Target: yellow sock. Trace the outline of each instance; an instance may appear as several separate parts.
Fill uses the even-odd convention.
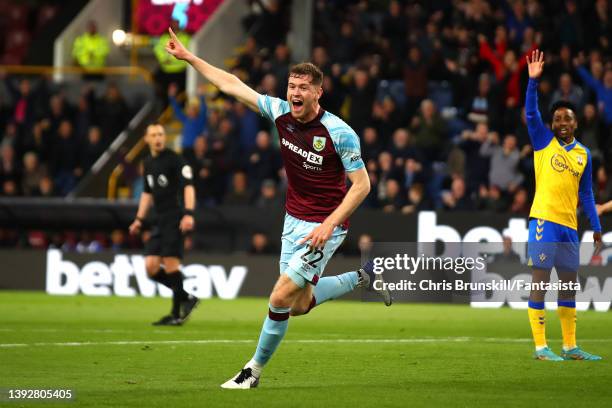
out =
[[[567,306],[560,306],[559,304],[557,311],[560,319],[562,332],[563,342],[563,349],[568,350],[576,347],[576,311],[575,307]]]
[[[532,332],[533,337],[536,349],[540,349],[546,347],[547,345],[545,334],[545,317],[544,302],[533,302],[529,301],[528,314]]]

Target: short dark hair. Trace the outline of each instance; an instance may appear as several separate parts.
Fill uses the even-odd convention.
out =
[[[320,86],[323,81],[323,73],[315,64],[308,62],[302,62],[291,67],[289,72],[289,76],[311,76],[313,85]]]
[[[561,108],[565,108],[572,111],[575,117],[577,115],[577,111],[575,105],[568,101],[559,100],[553,104],[550,110],[551,117],[555,115],[554,114],[557,110]]]

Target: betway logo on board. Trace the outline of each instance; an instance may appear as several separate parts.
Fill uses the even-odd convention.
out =
[[[435,212],[424,211],[419,213],[418,220],[417,240],[419,244],[418,253],[426,256],[451,257],[457,257],[461,256],[475,258],[482,254],[494,254],[503,252],[502,240],[504,235],[510,237],[513,242],[513,249],[520,257],[521,261],[525,262],[528,236],[528,224],[526,218],[511,218],[508,222],[508,227],[500,231],[489,226],[480,226],[476,225],[461,236],[455,228],[449,225],[442,225],[437,223],[437,216]],[[586,310],[592,305],[596,311],[608,311],[612,305],[612,301],[607,294],[612,293],[612,277],[607,277],[601,285],[597,278],[592,276],[587,278],[584,287],[588,289],[576,294],[577,309]],[[522,294],[515,292],[500,292],[494,292],[493,298],[484,299],[482,294],[478,295],[472,295],[471,306],[482,308],[494,308],[501,307],[506,304],[513,308],[526,309],[528,292]],[[587,231],[582,234],[580,249],[580,265],[588,265],[594,253],[593,238],[593,231]],[[486,268],[482,270],[472,269],[471,282],[486,282],[502,279],[501,275],[494,273],[488,273]],[[556,293],[548,292],[546,298],[546,307],[551,310],[556,308]],[[600,254],[605,266],[612,255],[612,247],[603,250]],[[511,280],[531,281],[531,276],[527,274],[517,274]],[[604,243],[612,245],[612,232],[607,232],[602,238]],[[444,251],[441,255],[436,253],[436,241],[444,244]]]
[[[153,297],[158,294],[164,297],[171,297],[172,293],[170,289],[149,279],[146,272],[144,257],[140,255],[129,255],[119,254],[114,257],[114,261],[110,264],[99,261],[87,262],[81,269],[72,261],[64,260],[61,250],[47,250],[46,275],[46,292],[55,295],[75,295],[79,293],[94,296],[109,296],[113,295],[128,297],[138,296]],[[223,266],[211,265],[191,264],[183,267],[182,271],[185,276],[184,286],[186,291],[200,298],[212,298],[213,290],[221,299],[233,299],[237,297],[248,271],[245,266],[233,266],[228,274]]]

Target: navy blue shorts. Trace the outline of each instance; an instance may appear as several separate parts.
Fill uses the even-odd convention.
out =
[[[531,219],[529,223],[528,254],[528,265],[540,269],[552,269],[554,266],[557,270],[577,272],[579,264],[579,243],[577,230],[552,222],[540,219]]]

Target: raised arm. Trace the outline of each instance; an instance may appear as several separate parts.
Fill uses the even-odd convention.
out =
[[[544,148],[549,144],[553,137],[553,133],[544,125],[541,115],[538,109],[537,91],[538,85],[538,80],[543,71],[544,59],[543,53],[538,50],[534,50],[531,55],[531,60],[528,55],[526,58],[529,75],[529,79],[526,96],[525,107],[528,132],[534,150],[540,150]]]
[[[165,48],[167,52],[176,58],[187,62],[203,76],[212,83],[224,93],[232,96],[245,104],[254,111],[259,112],[259,108],[257,102],[259,94],[243,82],[235,75],[213,66],[202,59],[196,56],[184,47],[171,29],[169,29],[170,38]]]

